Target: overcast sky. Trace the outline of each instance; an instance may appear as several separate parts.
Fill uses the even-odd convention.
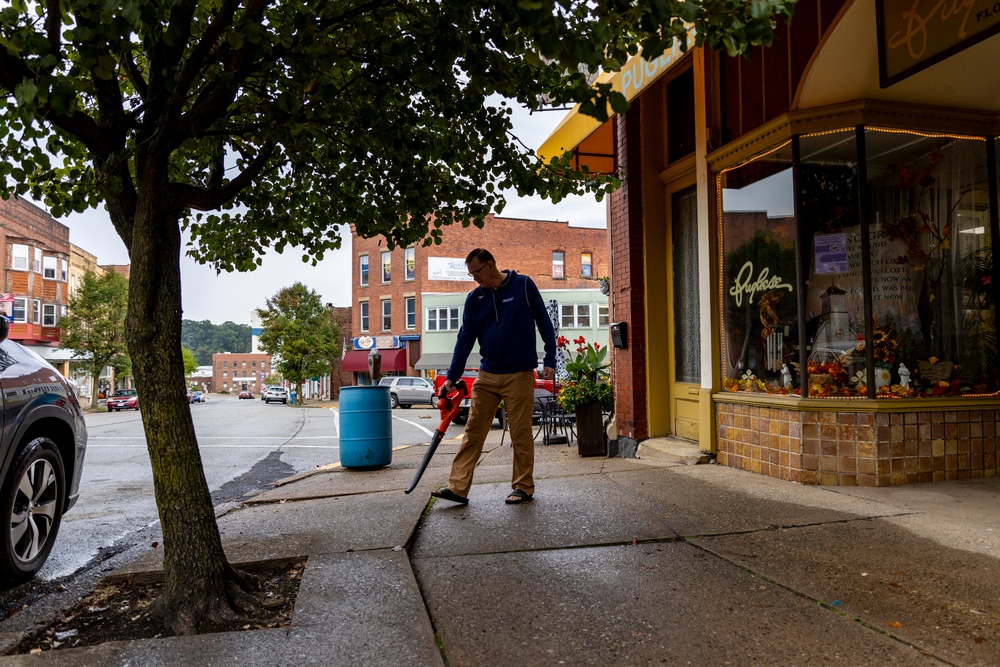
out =
[[[262,266],[250,273],[216,274],[210,267],[204,266],[185,256],[181,258],[183,314],[184,319],[207,320],[219,324],[228,321],[249,325],[252,310],[263,307],[266,298],[275,294],[280,289],[299,281],[320,294],[323,300],[337,306],[349,306],[351,297],[351,260],[350,239],[348,234],[340,251],[326,253],[325,259],[314,267],[301,261],[302,250],[291,248],[280,254],[271,251],[264,257]],[[605,202],[596,202],[592,196],[570,198],[558,205],[536,198],[518,198],[512,193],[502,215],[506,217],[569,221],[571,226],[605,227]],[[92,210],[82,214],[74,214],[59,221],[70,226],[70,242],[97,256],[99,264],[127,264],[129,260],[124,246],[103,210]],[[515,131],[526,145],[538,148],[565,115],[566,111],[550,111],[532,114],[515,111]]]

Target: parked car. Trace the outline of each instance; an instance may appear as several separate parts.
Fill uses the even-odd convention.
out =
[[[267,389],[264,395],[264,401],[269,404],[270,402],[275,401],[287,404],[288,400],[288,392],[286,388],[277,386],[272,386]]]
[[[0,433],[0,523],[0,589],[12,587],[30,579],[41,569],[51,550],[59,529],[62,517],[77,501],[87,438],[86,426],[78,398],[71,385],[50,365],[34,353],[6,339],[9,328],[7,318],[0,318],[0,382],[4,427]]]
[[[202,403],[207,401],[207,396],[202,391],[196,390],[192,392],[192,402]]]
[[[261,394],[260,400],[264,401],[265,399],[266,394],[269,389],[276,388],[280,388],[280,385],[267,385],[263,387]]]
[[[122,389],[114,392],[107,402],[107,408],[108,412],[132,409],[139,410],[139,403],[137,391],[134,389]]]
[[[390,387],[390,403],[392,408],[400,407],[406,410],[415,404],[436,405],[435,386],[430,380],[421,377],[403,376],[382,377],[378,385]]]

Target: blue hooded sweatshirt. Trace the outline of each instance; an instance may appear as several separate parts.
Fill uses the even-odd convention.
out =
[[[455,383],[460,379],[474,344],[478,339],[482,358],[480,369],[487,372],[504,374],[536,369],[538,357],[535,345],[535,327],[540,332],[545,348],[544,366],[554,368],[556,344],[553,327],[539,291],[531,279],[509,270],[505,279],[496,289],[478,287],[469,294],[465,303],[462,323],[447,378]]]

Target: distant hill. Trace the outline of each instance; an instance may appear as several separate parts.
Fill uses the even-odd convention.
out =
[[[184,319],[182,323],[182,329],[181,336],[182,346],[193,351],[199,365],[210,365],[212,361],[212,354],[219,352],[246,353],[251,352],[251,325],[238,324],[230,321],[217,325],[207,320],[199,321]]]

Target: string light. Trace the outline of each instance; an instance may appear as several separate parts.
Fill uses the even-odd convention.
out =
[[[961,135],[942,133],[929,133],[910,130],[906,130],[891,128],[886,128],[870,126],[865,126],[865,130],[894,134],[904,134],[918,136],[926,138],[946,138],[960,140],[965,140],[986,141],[986,137],[981,136]]]

